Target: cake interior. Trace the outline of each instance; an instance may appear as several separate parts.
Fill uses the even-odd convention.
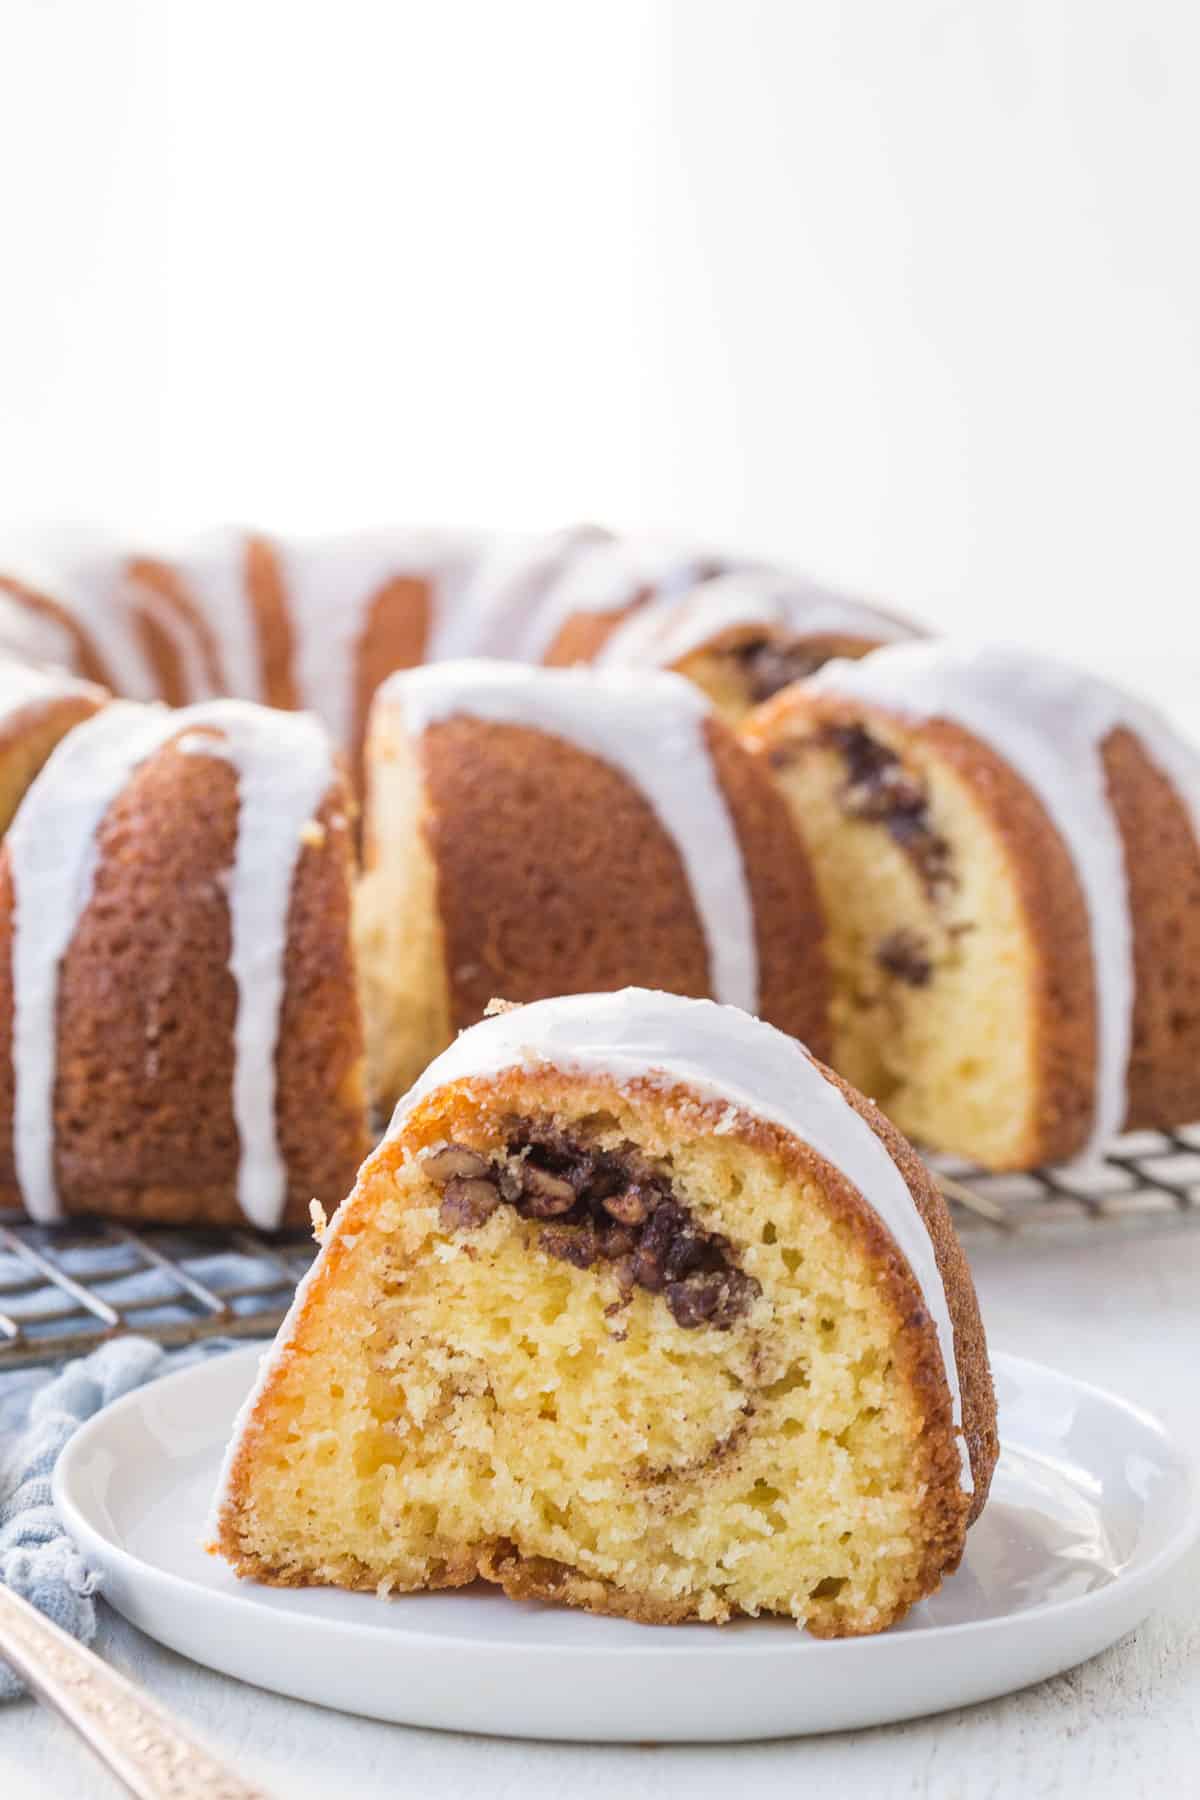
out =
[[[809,848],[826,915],[833,990],[833,1064],[847,1080],[877,1101],[905,1134],[928,1145],[997,1167],[1020,1165],[1028,1148],[1030,1096],[1037,1093],[1034,949],[1010,855],[978,797],[950,764],[899,726],[873,717],[868,724],[816,722],[768,752],[780,787]]]
[[[949,1560],[930,1521],[921,1399],[899,1364],[894,1306],[846,1217],[832,1214],[820,1186],[787,1173],[776,1157],[720,1134],[678,1136],[622,1113],[608,1093],[547,1114],[454,1120],[451,1147],[375,1170],[352,1218],[353,1244],[306,1321],[299,1353],[285,1357],[243,1478],[236,1469],[222,1547],[242,1572],[284,1583],[324,1582],[386,1591],[457,1585],[485,1572],[518,1596],[532,1593],[652,1621],[780,1612],[824,1635],[880,1630],[931,1584],[926,1571]],[[614,1184],[627,1218],[670,1202],[677,1274],[682,1232],[693,1272],[664,1287],[664,1232],[650,1245],[648,1220],[624,1228],[595,1196]]]
[[[363,1008],[368,1089],[378,1107],[386,1109],[454,1038],[438,901],[436,864],[424,835],[425,793],[419,746],[382,707],[372,740],[371,796],[364,870],[355,894],[354,936]]]
[[[690,652],[675,665],[676,670],[702,689],[726,722],[737,726],[751,709],[800,679],[808,677],[836,656],[858,657],[872,647],[868,640],[824,634],[797,635],[777,627],[765,626],[756,629],[740,628],[724,635],[716,642]]]

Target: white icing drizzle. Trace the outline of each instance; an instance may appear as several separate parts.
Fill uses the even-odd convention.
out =
[[[48,591],[72,614],[95,646],[112,680],[114,690],[125,699],[151,701],[159,694],[156,674],[134,628],[135,610],[130,603],[130,589],[124,574],[125,557],[108,551],[66,565],[57,586]]]
[[[219,728],[220,737],[189,730],[177,746],[185,752],[220,756],[232,764],[238,775],[239,811],[235,857],[228,883],[232,944],[229,964],[239,992],[234,1035],[233,1109],[239,1135],[238,1199],[245,1216],[262,1230],[278,1227],[286,1202],[287,1172],[277,1135],[276,1058],[286,979],[286,954],[291,892],[306,825],[313,820],[336,777],[329,738],[319,722],[310,715],[269,710],[232,699],[174,713],[175,722]]]
[[[194,699],[208,697],[213,690],[197,634],[163,597],[131,574],[132,557],[117,547],[110,535],[76,527],[41,537],[36,544],[36,564],[2,565],[27,586],[53,600],[76,622],[102,659],[120,697],[150,701],[158,697],[158,677],[136,631],[138,615],[149,615],[170,639],[181,661],[187,695]],[[13,597],[0,592],[0,648],[39,662],[75,666],[78,657],[71,632]],[[195,584],[186,556],[169,558],[184,579],[190,596]],[[223,657],[226,650],[226,619],[217,620],[217,642]],[[216,562],[217,539],[212,539],[205,550],[208,561]],[[223,538],[220,552],[227,562],[231,551]],[[236,642],[236,619],[227,633]],[[202,595],[195,598],[202,611]]]
[[[283,988],[288,905],[304,825],[315,813],[334,776],[329,745],[315,720],[227,701],[176,710],[118,700],[65,736],[27,792],[6,840],[14,891],[12,958],[13,980],[14,1151],[21,1194],[32,1217],[47,1223],[62,1215],[54,1171],[54,1095],[57,1053],[57,1003],[60,967],[93,891],[97,862],[97,835],[105,815],[135,770],[171,739],[182,736],[184,749],[228,758],[239,775],[238,843],[229,882],[232,944],[231,967],[239,991],[235,1041],[234,1110],[240,1136],[239,1197],[248,1218],[265,1228],[277,1223],[286,1192],[275,1122],[275,1050]]]
[[[958,1435],[963,1490],[974,1491],[964,1435],[961,1394],[948,1301],[930,1234],[904,1179],[882,1143],[797,1041],[733,1008],[642,989],[626,989],[619,992],[573,996],[533,1003],[487,1019],[466,1031],[431,1064],[396,1108],[386,1138],[395,1138],[414,1109],[435,1090],[471,1078],[492,1079],[506,1069],[544,1065],[610,1079],[619,1086],[644,1077],[682,1086],[706,1100],[720,1102],[781,1127],[846,1175],[885,1226],[908,1265],[936,1330]]]
[[[55,619],[40,612],[7,590],[0,589],[0,650],[15,658],[45,665],[69,666],[77,660],[75,639],[67,627]],[[38,582],[36,590],[50,597],[50,591],[45,582]]]
[[[524,726],[561,737],[620,770],[646,798],[678,850],[693,895],[707,945],[711,987],[717,998],[754,1012],[759,994],[754,915],[738,836],[712,763],[704,729],[713,712],[703,695],[683,678],[664,673],[529,668],[506,663],[462,662],[436,665],[395,674],[381,688],[375,704],[399,706],[407,728],[416,736],[436,721],[463,714],[493,722]]]
[[[55,602],[64,613],[75,620],[102,660],[117,692],[128,698],[152,700],[158,692],[153,671],[134,633],[121,578],[123,561],[109,538],[87,529],[66,529],[39,541],[15,565],[5,562],[3,571],[31,590]],[[38,663],[75,667],[79,659],[75,639],[68,628],[11,593],[0,591],[0,649]]]
[[[1038,796],[1072,858],[1088,912],[1096,996],[1098,1045],[1094,1117],[1086,1154],[1094,1152],[1121,1130],[1127,1112],[1127,1078],[1134,999],[1133,934],[1122,839],[1107,789],[1102,750],[1108,735],[1123,725],[1136,734],[1187,804],[1200,842],[1200,756],[1154,711],[1091,675],[1040,655],[1009,647],[923,642],[886,647],[857,662],[831,662],[809,679],[809,688],[879,707],[910,720],[941,718],[964,727],[992,746]]]
[[[805,579],[766,572],[747,571],[710,578],[684,594],[666,597],[638,609],[616,627],[596,659],[597,665],[670,667],[730,629],[747,626],[771,627],[800,637],[833,635],[888,642],[914,636],[914,629],[865,603],[834,592]]]
[[[584,542],[543,596],[534,614],[515,638],[509,652],[519,661],[541,664],[565,623],[577,613],[616,612],[632,604],[640,593],[651,588],[659,599],[677,596],[696,586],[712,557],[691,548],[647,536]]]
[[[357,685],[357,655],[372,604],[388,583],[404,576],[428,582],[431,613],[423,657],[433,661],[439,654],[439,643],[473,563],[476,540],[466,534],[434,530],[378,531],[276,545],[295,631],[297,680],[303,703],[324,720],[338,743],[347,747],[352,739]]]
[[[41,666],[0,655],[0,723],[7,722],[28,708],[76,697],[102,702],[108,697],[105,689],[81,678],[62,668]]]
[[[127,566],[122,578],[126,605],[148,617],[170,641],[179,659],[186,702],[193,703],[217,697],[197,628],[153,587],[137,578]],[[188,598],[193,606],[200,610],[189,589]]]
[[[581,528],[570,528],[559,532],[516,535],[497,535],[487,542],[453,604],[440,609],[438,633],[426,661],[454,660],[467,657],[507,658],[535,615],[544,597],[584,547],[598,541],[598,533]]]

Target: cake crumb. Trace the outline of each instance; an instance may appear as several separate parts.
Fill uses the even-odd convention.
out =
[[[328,1222],[326,1212],[319,1200],[314,1198],[310,1203],[309,1212],[313,1236],[318,1245],[322,1243]]]
[[[484,1016],[489,1018],[502,1015],[519,1009],[521,1003],[511,1002],[499,997],[494,997],[489,1000],[484,1010]]]
[[[310,819],[302,828],[299,835],[301,843],[307,847],[318,849],[324,846],[326,839],[326,829],[317,819]]]

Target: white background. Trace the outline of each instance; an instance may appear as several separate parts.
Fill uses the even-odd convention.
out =
[[[1200,683],[1198,480],[1200,473],[1200,232],[1200,8],[1181,0],[323,0],[0,0],[0,524],[70,517],[146,530],[236,517],[288,528],[408,518],[546,524],[582,517],[674,527],[785,557],[944,624],[1035,639],[1131,675],[1169,641],[1182,684]]]

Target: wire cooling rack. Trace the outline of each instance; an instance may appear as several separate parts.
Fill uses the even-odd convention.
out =
[[[279,1324],[315,1249],[310,1233],[300,1230],[268,1237],[245,1229],[207,1231],[144,1227],[136,1231],[114,1223],[79,1219],[58,1227],[37,1226],[20,1213],[0,1210],[0,1370],[78,1355],[123,1332],[134,1331],[172,1347],[209,1337],[265,1335]]]
[[[1171,1132],[1143,1131],[1118,1137],[1104,1156],[1081,1166],[1048,1167],[1022,1174],[991,1175],[944,1158],[930,1158],[932,1168],[950,1204],[957,1224],[972,1244],[984,1233],[1018,1236],[1025,1240],[1078,1236],[1093,1237],[1118,1231],[1135,1232],[1200,1227],[1200,1124]]]
[[[248,1230],[186,1231],[175,1228],[132,1229],[106,1222],[79,1220],[60,1227],[39,1227],[18,1213],[0,1211],[0,1370],[81,1354],[123,1331],[136,1331],[166,1345],[179,1346],[205,1337],[266,1335],[278,1325],[315,1250],[307,1231],[265,1236]],[[990,1175],[939,1158],[933,1168],[970,1249],[977,1251],[991,1238],[1020,1239],[1034,1251],[1038,1241],[1200,1227],[1200,1129],[1200,1124],[1170,1133],[1140,1132],[1118,1139],[1104,1158],[1085,1168],[1048,1168],[1021,1175]]]

